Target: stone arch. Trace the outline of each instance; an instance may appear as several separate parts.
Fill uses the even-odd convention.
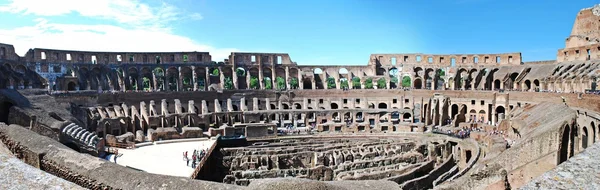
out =
[[[179,88],[179,72],[177,68],[175,67],[171,67],[166,70],[167,89],[170,91],[177,91]]]
[[[294,103],[294,109],[299,110],[303,109],[302,108],[302,105],[299,103]]]
[[[142,81],[142,87],[143,89],[147,89],[149,90],[154,88],[154,85],[152,73],[151,69],[148,67],[144,67],[141,69]]]
[[[193,73],[191,68],[186,66],[185,66],[180,68],[181,72],[182,80],[182,84],[181,84],[183,92],[184,91],[193,91],[194,84],[193,83]]]
[[[478,112],[477,121],[486,122],[486,112],[485,110],[481,110]]]
[[[533,82],[533,86],[534,90],[539,91],[540,89],[540,83],[538,79],[535,79]]]
[[[298,77],[299,72],[297,68],[289,68],[289,77],[288,82],[290,86],[291,89],[296,89],[300,87],[300,79]]]
[[[588,147],[589,135],[587,127],[583,126],[582,128],[582,132],[581,139],[582,140],[581,145],[583,149],[586,149]]]
[[[411,120],[411,116],[412,117],[411,113],[405,112],[403,115],[403,121],[406,122],[407,120]]]
[[[9,116],[10,110],[13,105],[13,103],[8,101],[4,101],[0,103],[0,122],[3,122],[7,124],[7,125],[10,124],[9,121]]]
[[[165,74],[164,70],[160,67],[157,67],[152,70],[152,71],[154,75],[156,81],[156,85],[158,86],[154,87],[160,90],[166,90],[166,87],[164,86],[165,78]]]
[[[560,140],[558,151],[558,160],[557,165],[562,163],[566,161],[568,159],[569,151],[569,143],[570,129],[569,125],[565,125],[563,128],[562,133],[558,135],[560,135],[561,142]]]
[[[501,85],[501,81],[499,79],[495,79],[497,80],[494,80],[494,85],[495,89],[493,90],[500,89]]]
[[[591,120],[590,127],[592,130],[592,143],[595,143],[596,141],[597,135],[597,131],[595,125],[593,121],[592,122]]]
[[[339,109],[339,107],[337,103],[331,103],[330,106],[331,109]]]
[[[302,85],[303,89],[313,89],[313,82],[308,78],[303,78],[302,81]]]
[[[69,91],[73,91],[77,90],[77,86],[75,83],[76,82],[70,81],[67,86],[67,90]]]
[[[255,67],[253,67],[249,69],[247,74],[249,74],[250,78],[250,80],[248,86],[249,89],[260,89],[261,83],[260,85],[259,73],[259,69]],[[238,79],[239,81],[239,78]]]
[[[495,116],[493,116],[497,119],[495,121],[499,123],[501,118],[502,120],[501,116],[504,117],[505,111],[506,111],[504,106],[497,106],[495,110],[496,112],[495,111]]]
[[[451,109],[451,119],[454,119],[455,118],[458,113],[459,115],[459,108],[457,104],[452,104]]]
[[[413,80],[415,81],[413,82],[415,90],[416,89],[422,89],[422,82],[421,78],[417,78]]]
[[[382,102],[378,104],[378,109],[387,109],[387,107],[388,107],[386,103]]]
[[[527,91],[531,89],[532,87],[531,81],[527,79],[527,80],[524,81],[524,85],[525,85],[523,90]]]

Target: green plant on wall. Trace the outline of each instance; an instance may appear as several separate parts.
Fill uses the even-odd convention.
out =
[[[373,82],[372,78],[367,78],[364,83],[365,89],[373,89],[374,85],[373,87]]]
[[[250,82],[250,88],[253,89],[258,89],[259,87],[259,81],[257,77],[251,77]]]
[[[276,77],[276,79],[277,89],[281,90],[285,90],[286,89],[286,85],[285,80],[283,77]]]
[[[224,81],[224,87],[226,90],[230,90],[233,89],[233,83],[231,78],[230,77],[226,77]]]
[[[327,78],[327,83],[328,89],[335,89],[336,87],[335,78],[331,77]]]
[[[360,78],[356,77],[352,78],[352,85],[354,89],[360,89],[361,87]]]
[[[298,78],[294,77],[295,78],[291,78],[290,81],[290,88],[295,89],[297,89],[299,87],[299,83]]]
[[[402,87],[411,87],[411,78],[408,76],[404,76],[402,79]]]
[[[386,80],[385,78],[381,78],[377,81],[377,85],[378,89],[385,89],[387,85],[386,84]]]
[[[272,86],[272,82],[270,78],[269,77],[265,77],[263,80],[264,84],[264,88],[266,89],[270,89],[274,88]]]

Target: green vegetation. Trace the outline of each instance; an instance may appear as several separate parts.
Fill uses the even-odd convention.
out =
[[[411,87],[411,78],[408,76],[404,76],[402,79],[402,87]]]
[[[377,85],[378,89],[385,89],[387,85],[386,84],[386,80],[385,78],[381,78],[377,81]]]
[[[298,78],[294,77],[290,79],[290,88],[295,89],[297,89],[299,87],[299,83]]]
[[[374,85],[373,87],[373,79],[371,78],[367,78],[365,81],[365,85],[364,83],[365,89],[373,89]]]
[[[285,80],[283,77],[276,77],[276,81],[275,79],[277,85],[277,89],[280,90],[284,90],[286,89],[286,85]]]
[[[233,89],[233,82],[231,78],[230,77],[226,77],[224,80],[224,87],[226,90],[230,90]]]
[[[328,89],[335,89],[336,87],[335,79],[333,77],[329,77],[328,79],[327,77],[327,83]]]
[[[251,77],[250,82],[250,88],[253,89],[258,89],[259,87],[259,81],[257,77]]]
[[[354,89],[360,89],[361,87],[360,78],[356,77],[352,78],[352,85]]]

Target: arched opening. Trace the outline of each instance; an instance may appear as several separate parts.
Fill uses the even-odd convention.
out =
[[[533,85],[535,92],[536,90],[536,92],[540,90],[540,84],[539,80],[536,79],[532,82],[534,83],[534,87]]]
[[[586,127],[582,127],[582,148],[584,149],[588,147],[588,131]]]
[[[568,125],[566,125],[561,135],[561,141],[559,147],[559,157],[557,165],[562,163],[568,159],[568,148],[569,143],[570,129]]]
[[[312,86],[312,81],[308,78],[304,78],[303,81],[303,89],[310,89],[314,88]]]
[[[596,130],[593,120],[590,125],[592,126],[590,126],[592,130],[592,143],[595,143],[596,139]]]
[[[5,101],[1,103],[0,104],[0,122],[5,122],[3,123],[10,124],[8,121],[10,109],[13,105],[11,102]]]
[[[451,119],[454,119],[458,113],[459,108],[457,104],[453,104],[451,107]]]
[[[422,83],[421,79],[418,78],[414,80],[414,88],[417,89],[422,89]]]
[[[411,120],[411,114],[409,113],[404,113],[403,116],[403,121],[406,122],[410,122]]]
[[[330,105],[331,109],[338,109],[338,104],[336,103],[331,103]]]
[[[498,106],[496,109],[496,113],[495,115],[496,119],[495,121],[499,123],[501,119],[504,119],[505,109],[503,106]]]
[[[478,122],[482,122],[482,123],[486,122],[485,115],[486,117],[486,112],[484,110],[480,110],[478,114],[477,119]]]
[[[76,86],[75,82],[72,82],[72,81],[68,83],[67,88],[68,91],[74,91],[76,90]]]
[[[379,103],[378,106],[379,109],[387,109],[387,104],[385,103]]]
[[[524,85],[525,83],[525,89],[523,90],[527,91],[531,89],[531,81],[529,80],[525,80]]]
[[[493,90],[497,90],[501,88],[501,84],[500,80],[496,79],[494,82],[494,87],[495,89]]]

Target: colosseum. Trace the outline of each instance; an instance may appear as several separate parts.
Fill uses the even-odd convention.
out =
[[[232,52],[227,59],[214,61],[209,52],[98,52],[33,48],[22,57],[16,54],[11,44],[0,44],[0,155],[1,189],[514,189],[600,189],[600,133],[600,100],[597,79],[600,74],[600,5],[578,11],[570,36],[566,37],[564,49],[557,50],[556,60],[524,62],[520,52],[485,54],[371,54],[366,65],[357,66],[304,65],[295,63],[288,54],[272,53]]]

